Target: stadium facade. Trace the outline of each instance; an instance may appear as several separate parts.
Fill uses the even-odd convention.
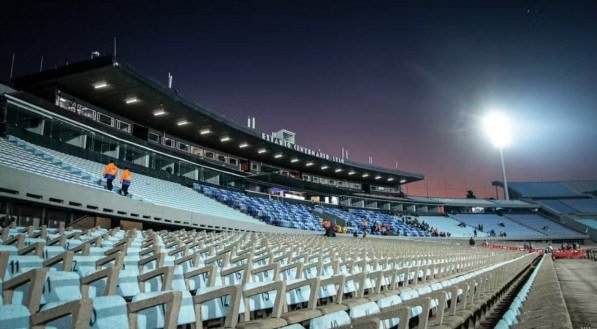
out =
[[[511,238],[585,238],[589,232],[585,226],[576,224],[548,233],[519,222],[518,213],[529,214],[556,226],[561,214],[530,199],[513,201],[408,197],[401,192],[401,185],[425,179],[424,175],[360,163],[301,144],[293,133],[284,129],[270,134],[256,131],[249,120],[248,126],[240,125],[183,97],[179,92],[157,82],[130,66],[116,61],[113,56],[103,56],[13,79],[10,87],[3,87],[1,125],[4,159],[0,194],[3,214],[14,214],[19,202],[38,206],[43,215],[17,215],[20,225],[69,225],[88,215],[165,227],[184,227],[223,230],[270,230],[301,229],[307,231],[321,231],[320,222],[327,219],[361,232],[360,222],[370,220],[386,225],[399,235],[426,236],[431,234],[404,222],[405,216],[428,216],[427,222],[436,222],[438,218],[447,218],[433,227],[464,223],[468,229],[456,235],[462,237],[471,236],[478,219],[459,214],[479,211],[501,216],[502,211],[513,212],[512,227],[520,227]],[[113,159],[120,168],[127,166],[134,172],[134,178],[129,199],[102,192],[101,165]],[[47,163],[40,164],[33,158],[25,162],[31,165],[25,168],[17,159],[38,156]],[[55,215],[56,220],[47,214],[55,210],[66,211],[67,217]],[[445,232],[458,232],[457,227],[446,227]],[[23,168],[36,175],[22,175]],[[279,203],[271,203],[272,199],[284,200]],[[19,211],[36,212],[23,207]],[[260,225],[264,221],[276,226]]]

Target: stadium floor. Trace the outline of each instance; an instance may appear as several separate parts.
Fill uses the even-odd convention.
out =
[[[554,262],[555,267],[569,314],[574,328],[593,328],[597,327],[597,295],[597,262],[584,259],[561,259]]]

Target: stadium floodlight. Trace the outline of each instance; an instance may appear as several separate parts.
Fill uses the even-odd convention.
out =
[[[503,154],[503,148],[507,146],[511,143],[511,126],[509,118],[505,114],[498,112],[490,112],[484,119],[484,125],[485,131],[492,144],[499,149],[500,153],[504,187],[504,196],[505,200],[509,200],[509,196],[505,164]]]
[[[395,178],[391,177],[387,179],[389,182],[393,181],[394,179]]]
[[[109,85],[104,81],[99,81],[101,82],[97,82],[93,85],[94,89],[101,89],[106,87]]]
[[[295,163],[299,161],[299,159],[298,158],[294,158],[293,159],[292,158],[290,162],[292,163]]]
[[[367,173],[365,173],[361,176],[364,178],[368,177],[370,175]]]
[[[240,144],[239,147],[240,148],[245,148],[249,146],[249,144],[245,142],[244,142]]]
[[[178,122],[177,123],[178,126],[182,126],[187,124],[190,123],[186,120],[182,120]]]
[[[159,109],[154,112],[154,116],[161,116],[167,113],[162,109]]]
[[[220,139],[221,142],[225,142],[230,141],[231,138],[227,136],[225,136]]]
[[[307,162],[306,165],[308,167],[312,166],[315,164],[312,162]]]
[[[378,174],[375,178],[375,180],[377,180],[381,179],[381,176],[379,175]]]
[[[338,169],[335,169],[336,174],[337,173],[342,172],[342,169],[340,168],[336,168]]]
[[[200,134],[203,135],[205,135],[211,133],[210,129],[208,128],[200,130]]]
[[[501,148],[505,147],[509,145],[511,141],[511,126],[510,121],[508,117],[502,113],[498,112],[490,112],[484,119],[484,125],[485,131],[491,142],[495,147]]]
[[[323,170],[325,170],[329,168],[327,167],[329,166],[325,165],[320,168]]]
[[[284,154],[278,153],[274,155],[274,158],[278,159],[279,158],[283,157],[283,155]]]
[[[262,154],[267,152],[268,151],[264,148],[262,148],[258,150],[258,154]]]
[[[135,97],[131,97],[126,99],[125,98],[125,103],[127,104],[131,104],[136,103],[140,100],[139,99]]]
[[[350,176],[354,175],[356,172],[355,171],[351,171],[347,174]]]
[[[401,178],[400,183],[405,183],[406,181],[406,179],[402,179]]]

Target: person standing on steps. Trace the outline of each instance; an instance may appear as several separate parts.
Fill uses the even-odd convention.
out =
[[[122,195],[127,196],[128,194],[128,189],[130,185],[132,180],[132,176],[130,170],[126,166],[123,171],[120,179],[122,188],[121,187]]]
[[[118,169],[113,160],[109,160],[111,161],[106,165],[103,175],[106,180],[107,185],[106,186],[107,190],[112,191],[113,187],[113,181],[116,177],[118,173]]]

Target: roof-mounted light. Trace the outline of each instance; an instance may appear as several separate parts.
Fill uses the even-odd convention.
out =
[[[394,180],[394,178],[392,177],[391,177],[386,180],[390,182]]]
[[[356,172],[355,171],[351,171],[347,174],[350,176],[354,175]]]
[[[262,154],[267,152],[268,151],[264,148],[262,148],[258,150],[258,154]]]
[[[177,123],[178,126],[182,126],[187,124],[190,123],[186,120],[182,120],[178,122]]]
[[[105,88],[109,85],[104,81],[99,81],[101,82],[95,82],[97,83],[93,84],[94,89],[100,89]]]
[[[220,139],[221,142],[225,142],[230,141],[231,138],[227,136],[225,136],[221,138]]]
[[[377,180],[381,179],[381,177],[382,176],[378,175],[374,178]]]
[[[239,148],[243,149],[241,148],[245,148],[249,146],[249,144],[245,142],[244,142],[240,144],[239,147]]]
[[[155,115],[153,116],[161,116],[166,114],[165,110],[161,109],[156,110],[153,114]]]
[[[127,104],[131,104],[136,103],[140,100],[136,97],[132,97],[125,99],[125,103]]]
[[[200,135],[205,135],[211,133],[210,129],[209,128],[205,128],[205,129],[200,130]]]
[[[367,173],[365,173],[361,176],[364,178],[368,177],[370,175]]]
[[[306,165],[308,167],[312,166],[315,164],[312,162],[307,162]]]
[[[325,170],[329,168],[327,167],[329,166],[325,165],[320,168],[323,170]]]
[[[295,163],[299,161],[299,159],[298,158],[294,158],[293,159],[292,158],[290,162],[292,163]]]
[[[337,173],[342,172],[342,169],[340,168],[336,168],[338,169],[335,169],[336,174]]]
[[[405,183],[406,181],[406,179],[402,179],[401,178],[400,183]]]
[[[275,158],[277,159],[283,157],[283,154],[279,153],[277,154],[275,154],[274,157]]]

